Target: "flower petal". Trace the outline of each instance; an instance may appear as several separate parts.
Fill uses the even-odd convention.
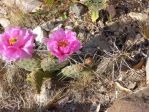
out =
[[[36,36],[36,35],[31,32],[32,31],[24,28],[14,27],[16,28],[11,28],[7,29],[4,33],[0,35],[0,53],[4,60],[9,61],[14,61],[24,58],[31,57],[33,52],[34,44],[34,40]],[[16,38],[17,41],[13,44],[10,44],[9,41],[11,38]]]
[[[49,35],[50,38],[45,40],[45,44],[46,44],[48,49],[51,53],[52,54],[58,58],[60,62],[64,61],[67,58],[72,54],[75,52],[76,52],[82,47],[80,41],[77,39],[76,34],[76,33],[70,30],[65,30],[65,31],[62,29],[58,29],[57,31],[51,32],[53,33]],[[66,45],[62,45],[58,43],[63,42],[64,42],[66,41],[69,43]]]
[[[52,40],[61,41],[59,40],[65,39],[66,35],[65,36],[65,31],[64,30],[60,28],[60,29],[57,30],[51,33],[53,34],[49,35],[49,38]]]

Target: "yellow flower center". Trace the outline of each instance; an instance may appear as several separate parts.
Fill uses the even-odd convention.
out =
[[[58,44],[59,47],[66,47],[68,45],[68,41],[66,40],[61,40],[63,41],[59,41]]]
[[[17,41],[18,40],[14,37],[13,37],[9,39],[9,43],[11,46],[15,44]]]

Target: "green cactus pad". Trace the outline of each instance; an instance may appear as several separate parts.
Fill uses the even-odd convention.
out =
[[[36,69],[34,70],[28,75],[27,80],[28,81],[30,82],[32,86],[36,91],[38,93],[40,93],[42,84],[44,79],[45,74],[42,69]]]
[[[58,62],[58,59],[50,58],[51,57],[47,58],[46,58],[41,61],[41,69],[42,67],[43,71],[54,72],[59,70],[63,68],[69,64],[69,61],[65,61],[61,63]]]
[[[84,70],[84,68],[82,64],[74,64],[76,65],[71,65],[66,67],[61,70],[61,71],[63,75],[63,76],[67,77],[76,78],[80,77],[80,76]]]
[[[28,71],[31,71],[37,68],[41,68],[40,65],[40,60],[35,58],[28,58],[30,59],[25,59],[17,61],[15,64],[20,68],[22,68]]]

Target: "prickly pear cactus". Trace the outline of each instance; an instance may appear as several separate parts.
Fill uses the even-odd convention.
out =
[[[41,68],[40,64],[40,60],[37,58],[30,58],[26,59],[20,60],[15,63],[19,68],[22,68],[28,71],[31,71],[37,68]]]
[[[82,73],[85,69],[83,65],[81,64],[73,64],[75,65],[71,65],[66,67],[61,70],[61,72],[63,75],[63,76],[67,77],[76,78],[80,77]]]
[[[63,68],[69,64],[69,61],[65,61],[61,63],[58,62],[58,59],[48,57],[48,58],[43,59],[41,62],[41,67],[43,70],[44,71],[52,72],[57,71]]]
[[[28,75],[27,80],[28,81],[29,81],[34,89],[37,93],[40,93],[42,84],[45,76],[45,74],[42,69],[35,69]]]

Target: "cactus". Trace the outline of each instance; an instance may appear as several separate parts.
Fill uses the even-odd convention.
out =
[[[80,77],[83,72],[84,70],[85,72],[85,69],[83,65],[81,64],[73,64],[75,65],[71,65],[66,67],[61,70],[61,72],[63,75],[63,76],[67,77],[76,78]]]
[[[69,61],[65,61],[61,63],[58,62],[58,59],[52,58],[48,58],[50,57],[43,59],[41,62],[41,69],[42,67],[43,71],[54,72],[59,70],[63,68],[69,64]]]
[[[28,81],[29,81],[34,89],[34,91],[35,89],[37,93],[40,93],[43,82],[47,77],[46,75],[48,75],[41,69],[35,69],[28,75],[27,80]],[[49,76],[50,76],[50,75],[49,74]]]
[[[22,68],[28,71],[32,71],[37,68],[41,68],[40,65],[40,60],[37,58],[29,58],[31,59],[26,59],[20,60],[15,63],[19,68]]]

